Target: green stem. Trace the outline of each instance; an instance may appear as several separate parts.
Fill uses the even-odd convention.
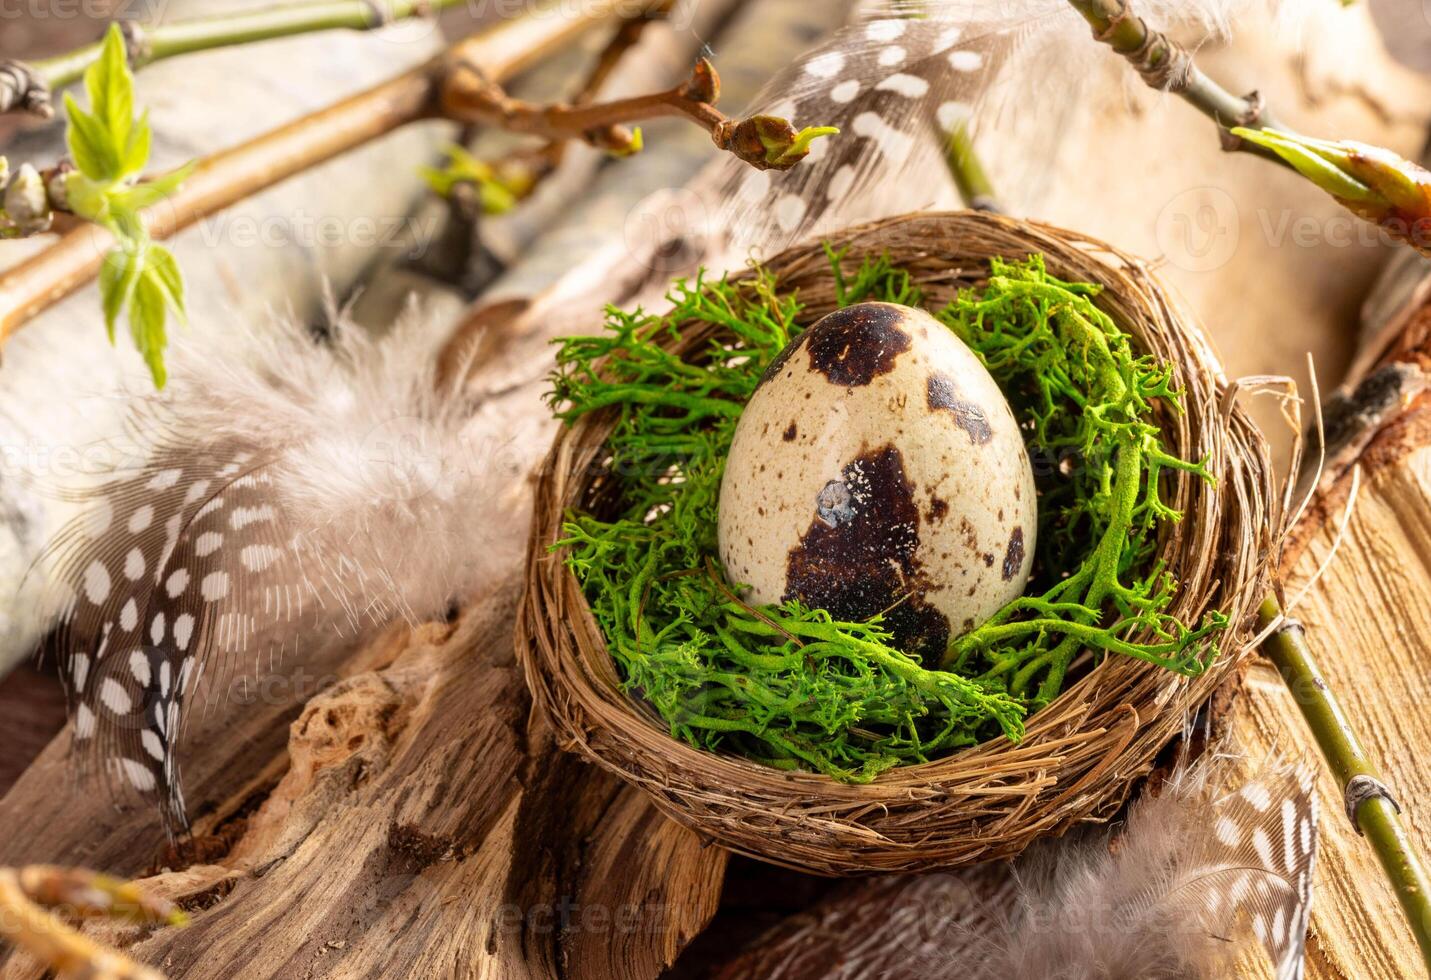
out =
[[[1275,665],[1298,705],[1342,791],[1356,776],[1381,780],[1340,705],[1316,663],[1299,625],[1287,624],[1270,636],[1261,652]],[[1402,823],[1397,807],[1385,797],[1364,798],[1355,811],[1356,824],[1372,847],[1395,892],[1422,953],[1424,963],[1431,976],[1431,879]],[[1277,599],[1269,597],[1259,611],[1260,627],[1265,628],[1283,614]]]
[[[391,22],[437,13],[457,5],[461,0],[323,0],[319,2],[291,4],[147,27],[133,26],[132,67],[136,69],[166,59],[202,51],[322,31],[342,29],[364,31],[380,28]],[[78,80],[99,55],[102,45],[96,42],[53,57],[31,62],[25,66],[32,74],[34,84],[43,88],[46,94]],[[0,100],[0,113],[16,108],[19,100]]]
[[[969,208],[985,212],[1002,213],[992,182],[974,148],[967,121],[961,120],[952,125],[946,137],[945,156],[946,162],[964,201]]]
[[[1198,68],[1187,50],[1151,28],[1129,8],[1133,0],[1069,0],[1070,5],[1080,13],[1092,28],[1096,39],[1106,44],[1127,60],[1152,88],[1173,92],[1215,122],[1221,131],[1224,148],[1250,153],[1286,165],[1275,153],[1231,135],[1231,128],[1238,126],[1254,129],[1270,128],[1283,129],[1257,100],[1233,95]]]

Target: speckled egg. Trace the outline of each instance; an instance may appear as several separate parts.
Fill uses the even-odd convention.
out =
[[[867,303],[845,308],[820,320],[779,355],[761,380],[738,423],[727,464],[719,505],[719,549],[730,580],[748,586],[747,600],[764,604],[796,599],[845,621],[863,621],[883,612],[900,649],[929,658],[941,656],[950,640],[968,631],[1023,593],[1031,568],[1037,523],[1035,484],[1024,442],[1006,398],[971,349],[924,311],[891,304]]]

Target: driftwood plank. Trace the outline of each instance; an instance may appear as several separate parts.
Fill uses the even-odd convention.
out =
[[[528,722],[528,700],[510,645],[514,591],[500,588],[452,623],[397,631],[377,644],[384,668],[348,678],[311,701],[290,731],[287,772],[258,808],[197,843],[209,848],[235,838],[227,853],[180,873],[154,877],[153,889],[202,908],[188,929],[111,935],[141,960],[162,966],[172,976],[276,977],[465,976],[536,977],[655,977],[713,912],[725,856],[659,816],[637,793],[556,750],[540,722]],[[5,977],[38,976],[31,965],[16,960]]]
[[[1288,572],[1288,596],[1294,596],[1325,565],[1326,571],[1291,613],[1304,623],[1313,652],[1373,760],[1402,803],[1407,830],[1423,855],[1431,852],[1431,820],[1424,802],[1431,797],[1431,762],[1422,749],[1431,737],[1431,716],[1424,710],[1431,671],[1431,452],[1431,403],[1424,396],[1380,434],[1361,457],[1361,487],[1349,521],[1342,521],[1352,477],[1344,476],[1331,492],[1315,525],[1310,527]],[[1418,949],[1373,853],[1344,817],[1340,786],[1326,773],[1319,783],[1323,815],[1308,973],[1310,977],[1412,977],[1424,972]],[[1231,720],[1232,735],[1251,753],[1316,753],[1294,697],[1268,664],[1257,664],[1250,674]]]
[[[54,860],[134,874],[161,863],[186,870],[153,877],[152,886],[199,909],[186,930],[115,937],[138,956],[178,977],[342,976],[655,977],[705,924],[717,905],[726,854],[658,817],[643,798],[555,749],[540,721],[529,722],[526,689],[514,662],[511,627],[527,514],[526,475],[549,443],[553,424],[541,401],[552,356],[550,337],[594,328],[603,298],[627,302],[649,277],[647,265],[624,249],[611,249],[497,330],[468,389],[481,404],[474,423],[478,443],[492,447],[491,465],[508,475],[508,503],[477,546],[491,554],[492,583],[454,623],[397,630],[360,651],[311,651],[302,668],[309,680],[279,688],[295,696],[238,704],[220,698],[189,736],[188,776],[203,815],[193,844],[164,858],[154,816],[70,790],[66,731],[0,802],[0,864]],[[32,966],[15,959],[0,976],[33,977]],[[296,717],[285,741],[282,721]]]

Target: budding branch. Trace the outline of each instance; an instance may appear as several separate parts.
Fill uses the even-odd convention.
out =
[[[600,26],[629,24],[666,8],[667,0],[653,0],[634,12],[621,0],[588,0],[577,12],[559,14],[544,8],[473,34],[430,62],[381,85],[201,161],[176,194],[142,215],[149,236],[161,240],[266,188],[414,121],[433,118],[494,125],[558,142],[581,139],[619,154],[640,149],[639,138],[626,124],[663,116],[686,117],[706,129],[718,146],[759,169],[790,169],[807,155],[812,140],[835,132],[826,128],[797,131],[788,121],[768,116],[732,121],[713,107],[721,86],[715,69],[703,59],[687,82],[666,92],[602,104],[584,97],[570,104],[539,106],[509,97],[501,83],[587,31]],[[0,344],[35,314],[92,280],[113,240],[104,229],[86,224],[67,233],[54,245],[0,275]],[[64,201],[51,193],[49,206],[63,213]]]

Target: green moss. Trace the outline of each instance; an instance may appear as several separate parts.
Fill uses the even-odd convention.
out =
[[[724,578],[717,549],[717,504],[723,467],[740,413],[765,368],[797,333],[798,297],[780,294],[772,281],[677,283],[671,311],[660,316],[611,310],[605,333],[562,342],[551,398],[557,416],[567,421],[601,409],[616,414],[604,476],[617,492],[603,495],[599,513],[572,513],[558,549],[580,581],[631,696],[650,704],[678,737],[702,749],[738,752],[776,767],[806,769],[857,782],[1000,735],[1018,740],[1025,717],[1061,693],[1078,654],[1131,656],[1186,675],[1198,675],[1217,657],[1216,637],[1227,621],[1215,612],[1194,630],[1165,614],[1177,584],[1155,560],[1160,527],[1180,517],[1161,499],[1165,471],[1179,470],[1208,480],[1205,464],[1179,460],[1164,447],[1154,405],[1178,410],[1169,367],[1135,354],[1126,335],[1093,303],[1097,287],[1058,282],[1036,256],[1018,264],[994,260],[986,286],[933,313],[980,355],[1025,424],[1030,453],[1042,464],[1036,573],[1027,595],[951,645],[941,669],[893,648],[880,622],[844,623],[796,603],[752,608]],[[877,300],[920,306],[923,298],[907,274],[884,261],[867,263],[847,277],[832,254],[840,305]],[[724,336],[685,362],[659,347],[691,319],[720,325]],[[1148,642],[1131,642],[1134,631],[1147,631]]]

